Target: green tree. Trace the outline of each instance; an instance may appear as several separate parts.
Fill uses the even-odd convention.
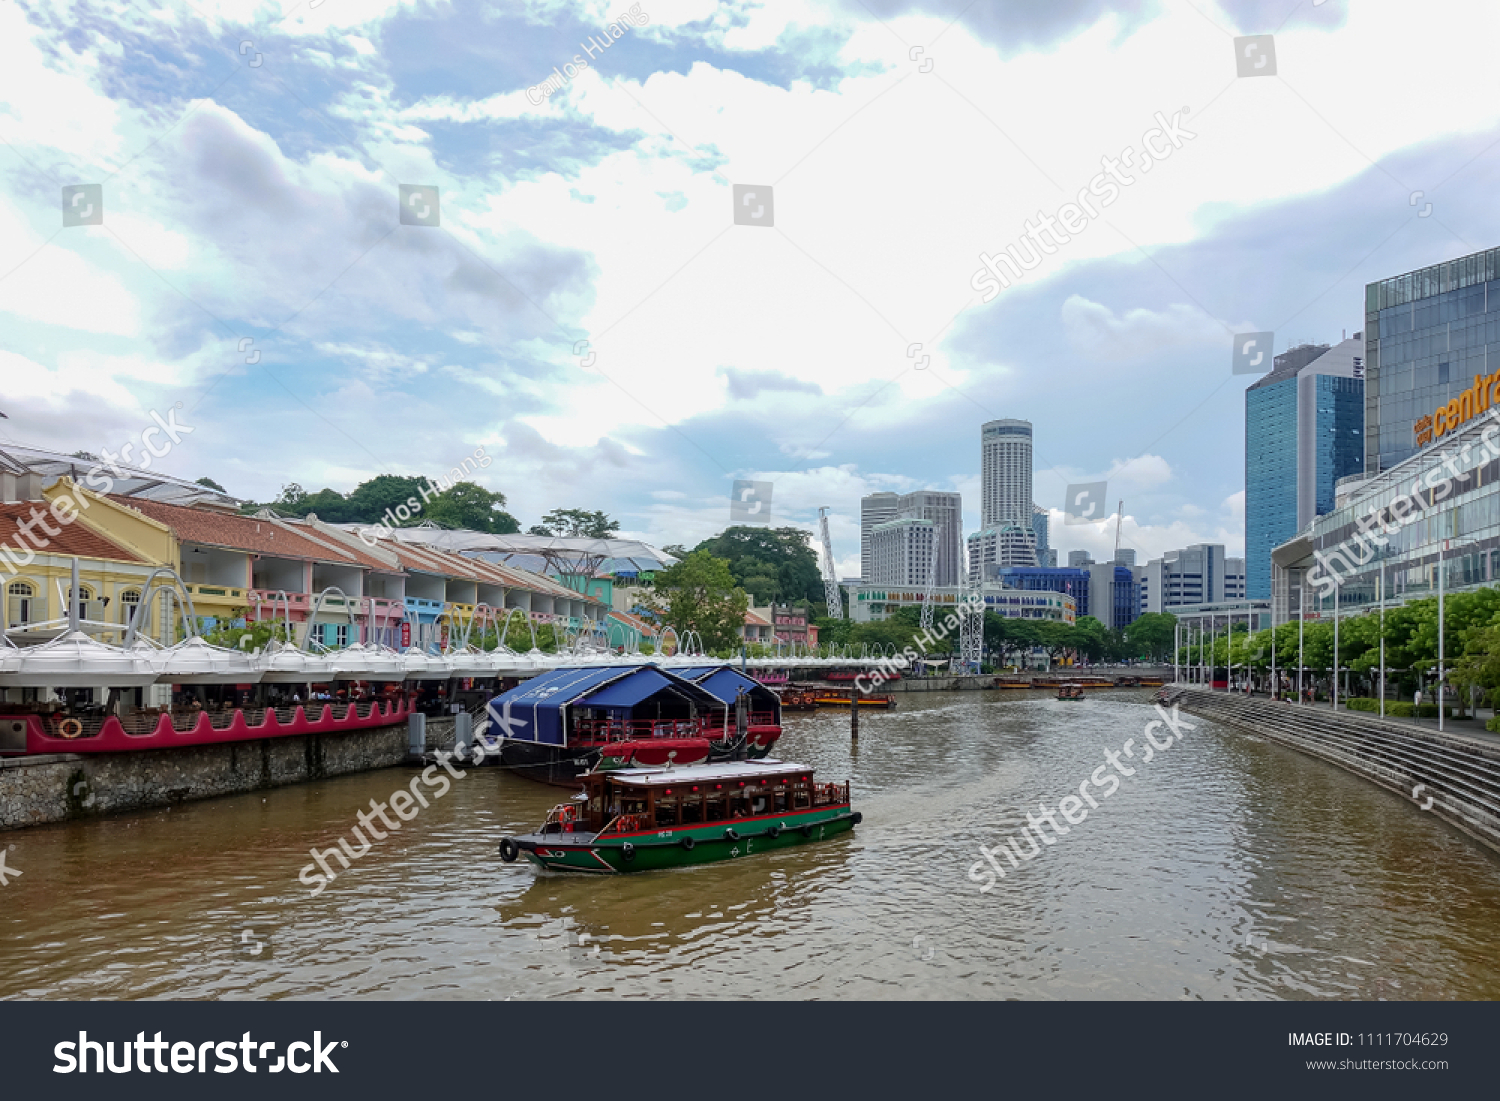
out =
[[[201,477],[194,483],[212,489],[221,493],[227,493],[224,487],[209,477]]]
[[[423,477],[382,474],[359,484],[348,496],[347,503],[348,514],[343,522],[366,523],[372,524],[382,519],[388,509],[394,514],[397,506],[404,505],[410,510],[409,499],[415,499],[418,505],[426,508],[421,492],[426,488],[430,494],[434,487]],[[410,525],[421,521],[420,515],[414,514],[410,519],[397,522]]]
[[[214,629],[203,636],[206,641],[214,645],[235,649],[241,649],[241,640],[248,636],[250,641],[244,644],[243,649],[248,652],[263,649],[273,640],[289,641],[283,620],[269,619],[260,621],[250,620],[248,608],[241,608],[233,611],[230,616],[217,620]],[[234,626],[234,621],[243,621],[245,626]]]
[[[605,539],[614,537],[619,529],[620,524],[601,511],[591,511],[576,509],[555,509],[543,515],[541,524],[532,527],[529,533],[556,537]]]
[[[697,549],[676,565],[656,574],[654,596],[650,606],[681,635],[692,629],[701,637],[705,648],[714,651],[730,651],[738,646],[748,604],[745,592],[736,586],[727,561]]]
[[[1166,613],[1145,613],[1124,628],[1123,638],[1126,651],[1125,656],[1138,658],[1145,657],[1159,659],[1170,655],[1174,641],[1176,617]]]
[[[776,598],[783,601],[821,605],[824,600],[824,589],[817,556],[811,546],[811,533],[801,529],[788,527],[774,529],[748,525],[730,527],[720,534],[702,542],[694,549],[708,552],[729,562],[736,584],[749,590],[751,578],[776,578]]]
[[[1083,616],[1077,620],[1065,643],[1092,661],[1098,661],[1109,654],[1115,641],[1110,630],[1099,620],[1092,616]]]
[[[519,532],[520,526],[516,518],[504,510],[506,499],[504,494],[487,490],[472,482],[460,481],[425,504],[423,514],[426,518],[449,527],[498,534],[509,534]]]

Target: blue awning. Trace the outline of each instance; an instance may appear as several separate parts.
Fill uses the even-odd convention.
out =
[[[600,689],[577,701],[580,706],[604,708],[629,708],[649,698],[659,692],[673,687],[673,681],[655,669],[643,669],[630,676]]]
[[[502,738],[559,745],[565,744],[560,709],[596,688],[618,679],[629,677],[637,669],[616,667],[591,667],[587,668],[562,668],[538,676],[492,699],[486,709],[493,732]]]
[[[706,711],[724,706],[716,694],[647,662],[636,666],[564,668],[545,673],[493,698],[486,709],[494,735],[512,740],[566,745],[562,709],[574,703],[590,707],[627,709],[663,691],[670,691]]]
[[[703,678],[728,667],[723,664],[682,667],[674,667],[672,671],[677,676],[699,683]]]
[[[769,708],[779,714],[780,700],[776,694],[758,682],[731,668],[721,667],[696,682],[727,705],[732,706],[738,692],[742,690],[748,694],[752,702],[761,709]]]

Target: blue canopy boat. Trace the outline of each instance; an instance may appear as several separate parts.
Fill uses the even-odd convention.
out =
[[[487,706],[488,740],[497,745],[501,765],[545,783],[572,787],[580,776],[595,769],[694,764],[765,757],[780,734],[779,703],[773,693],[725,665],[668,671],[651,662],[632,666],[565,667],[541,675],[493,698]]]

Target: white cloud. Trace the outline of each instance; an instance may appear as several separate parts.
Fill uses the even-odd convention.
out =
[[[1138,307],[1117,313],[1106,306],[1074,293],[1065,300],[1061,309],[1061,320],[1070,345],[1078,351],[1097,359],[1111,361],[1136,360],[1159,354],[1173,347],[1207,344],[1227,347],[1233,331],[1195,307],[1179,303],[1159,312]]]

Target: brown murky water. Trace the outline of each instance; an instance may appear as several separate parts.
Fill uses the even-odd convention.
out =
[[[815,765],[824,780],[851,776],[864,823],[849,837],[725,865],[609,879],[549,877],[497,859],[498,838],[533,827],[562,793],[489,769],[475,770],[316,896],[297,878],[312,846],[328,847],[356,824],[354,813],[412,779],[402,768],[101,821],[0,834],[9,866],[24,873],[0,889],[0,998],[539,998],[546,997],[1015,998],[1500,998],[1500,859],[1406,802],[1318,761],[1207,723],[1139,771],[1084,821],[985,895],[966,876],[978,849],[1018,830],[1026,811],[1070,793],[1150,718],[1148,692],[1100,693],[1081,703],[990,693],[908,695],[897,712],[861,715],[861,744],[851,752],[845,714],[790,715],[779,755]]]

